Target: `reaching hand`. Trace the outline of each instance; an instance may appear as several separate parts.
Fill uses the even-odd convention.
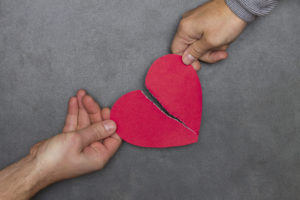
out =
[[[184,14],[179,24],[178,29],[171,46],[172,53],[182,55],[183,62],[187,65],[192,64],[195,70],[199,70],[201,66],[199,60],[209,63],[214,63],[221,60],[226,59],[228,55],[226,51],[230,43],[234,41],[246,26],[246,22],[242,20],[231,11],[229,7],[225,4],[224,0],[212,0]]]
[[[35,156],[42,170],[47,172],[44,174],[51,174],[49,182],[54,182],[62,179],[71,178],[77,176],[103,168],[108,161],[114,154],[121,144],[121,138],[115,133],[116,125],[113,121],[109,120],[110,116],[110,111],[108,108],[104,108],[101,113],[99,105],[93,100],[93,98],[87,95],[84,90],[79,90],[77,93],[77,97],[72,97],[69,101],[68,112],[63,130],[63,133],[35,145],[31,150],[31,154]]]
[[[57,181],[75,177],[87,173],[102,169],[111,157],[115,154],[121,143],[121,138],[115,133],[116,125],[113,121],[109,120],[110,116],[110,111],[107,107],[101,111],[99,105],[94,101],[92,97],[88,96],[84,90],[79,90],[76,97],[72,97],[69,101],[68,110],[63,133],[38,143],[31,148],[30,154],[23,159],[0,171],[0,199],[28,199],[41,189]]]

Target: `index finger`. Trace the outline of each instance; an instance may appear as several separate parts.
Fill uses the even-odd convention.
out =
[[[182,36],[178,31],[175,35],[171,45],[171,52],[174,54],[183,55],[184,51],[186,50],[189,44],[186,41],[183,36]]]
[[[99,105],[91,96],[87,95],[83,97],[83,104],[89,116],[90,120],[92,124],[98,122],[102,121],[101,113],[101,109]]]

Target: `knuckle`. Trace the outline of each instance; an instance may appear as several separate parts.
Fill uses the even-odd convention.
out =
[[[192,21],[188,18],[182,18],[179,23],[179,30],[188,30],[192,25]]]
[[[222,43],[222,42],[219,37],[213,36],[209,36],[204,38],[208,46],[213,47],[217,47],[221,45]]]
[[[195,52],[193,53],[199,54],[201,51],[201,47],[198,45],[196,45],[191,49]]]
[[[199,58],[201,53],[202,53],[202,48],[198,45],[194,45],[193,48],[192,47],[190,52],[194,57]]]
[[[105,136],[106,130],[104,128],[103,124],[101,123],[98,124],[94,126],[93,125],[93,130],[96,135],[97,138],[99,139],[103,138],[104,134]]]

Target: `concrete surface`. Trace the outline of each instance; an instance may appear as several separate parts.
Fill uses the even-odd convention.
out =
[[[203,89],[203,117],[199,143],[185,147],[166,149],[150,149],[140,148],[124,143],[120,150],[103,171],[55,184],[39,193],[34,199],[41,200],[63,199],[82,200],[104,199],[113,200],[157,199],[246,200],[260,199],[267,200],[300,199],[300,47],[300,0],[287,0],[281,2],[271,15],[259,19],[250,25],[235,43],[229,49],[230,56],[227,60],[214,65],[204,64],[199,74]],[[68,99],[80,88],[84,88],[104,106],[111,106],[122,94],[135,89],[142,89],[145,75],[150,64],[157,58],[169,52],[169,47],[181,14],[205,1],[201,0],[68,0],[0,0],[0,169],[26,155],[32,145],[61,131],[63,125]]]

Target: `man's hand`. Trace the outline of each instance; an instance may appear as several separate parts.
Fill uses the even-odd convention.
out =
[[[119,147],[121,143],[121,138],[115,133],[116,125],[113,121],[109,120],[110,116],[110,111],[107,107],[101,111],[100,107],[90,96],[86,95],[85,90],[79,90],[76,97],[72,97],[69,101],[68,112],[63,133],[46,140],[38,143],[31,148],[30,153],[27,157],[3,170],[0,173],[0,199],[28,199],[41,189],[57,181],[75,177],[87,173],[102,169],[107,162],[112,157]]]
[[[50,182],[54,182],[63,179],[70,178],[103,168],[109,159],[117,150],[121,143],[120,137],[115,133],[116,125],[113,121],[109,120],[110,114],[110,110],[106,108],[101,111],[100,108],[96,102],[82,90],[77,92],[77,97],[72,97],[69,101],[69,106],[64,128],[62,133],[52,138],[37,144],[31,149],[31,154],[35,156],[42,170],[47,174],[51,173],[51,178]]]
[[[227,58],[228,55],[226,51],[230,43],[234,41],[247,25],[247,23],[234,14],[225,3],[224,0],[212,0],[184,14],[179,24],[178,29],[171,46],[172,53],[182,55],[183,62],[187,65],[192,64],[195,70],[199,70],[201,66],[199,60],[209,63],[214,63]]]

